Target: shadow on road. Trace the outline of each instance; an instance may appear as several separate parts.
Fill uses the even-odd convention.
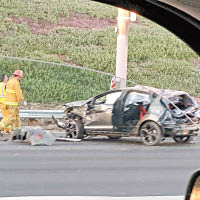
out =
[[[114,144],[130,144],[134,145],[145,146],[141,141],[139,138],[131,137],[127,138],[113,139],[109,139],[106,137],[102,137],[104,138],[100,137],[99,138],[97,137],[93,137],[89,138],[83,139],[83,141],[92,142],[104,143],[111,144],[109,143]],[[167,138],[167,139],[163,141],[158,145],[156,146],[188,146],[195,145],[195,142],[192,141],[191,143],[185,143],[181,144],[181,143],[179,144],[174,142],[172,138]]]

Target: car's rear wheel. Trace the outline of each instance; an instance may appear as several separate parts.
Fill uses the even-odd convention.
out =
[[[192,141],[192,136],[176,136],[174,137],[173,138],[176,143],[188,143]]]
[[[83,123],[79,120],[73,120],[73,121],[69,123],[68,129],[66,137],[72,138],[75,139],[82,139],[84,134],[84,128]]]
[[[144,123],[140,128],[139,134],[140,134],[143,144],[150,146],[158,145],[160,142],[162,138],[162,131],[159,125],[154,122],[150,121],[148,121]]]
[[[116,139],[116,140],[121,138],[121,136],[108,136],[109,139]]]

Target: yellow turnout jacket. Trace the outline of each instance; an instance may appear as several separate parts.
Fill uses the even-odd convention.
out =
[[[21,88],[20,89],[20,84],[16,77],[11,78],[9,81],[8,81],[6,85],[5,102],[6,105],[17,106],[18,106],[19,101],[24,101],[24,99]]]
[[[5,86],[6,84],[2,82],[0,82],[0,103],[4,103],[5,101]]]

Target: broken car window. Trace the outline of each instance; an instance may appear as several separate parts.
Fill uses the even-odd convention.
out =
[[[105,104],[114,104],[115,102],[120,96],[122,92],[120,91],[121,92],[117,92],[111,93],[106,96],[106,100]]]
[[[125,103],[125,110],[127,110],[129,106],[130,105],[132,104],[139,105],[139,103],[142,105],[146,105],[150,104],[150,96],[147,94],[132,92],[130,92],[127,97]]]

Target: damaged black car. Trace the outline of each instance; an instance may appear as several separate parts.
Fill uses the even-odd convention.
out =
[[[66,137],[78,139],[82,139],[90,135],[94,136],[99,135],[104,135],[111,139],[118,139],[122,137],[128,137],[133,136],[140,137],[143,143],[143,144],[152,146],[157,145],[163,140],[168,137],[172,137],[176,143],[185,143],[190,141],[193,136],[197,136],[199,129],[193,113],[198,107],[194,99],[188,93],[169,90],[163,90],[141,86],[137,86],[132,88],[118,89],[111,90],[98,95],[87,100],[69,103],[65,104],[65,109],[62,121],[53,118],[58,127],[64,129],[66,132]]]

